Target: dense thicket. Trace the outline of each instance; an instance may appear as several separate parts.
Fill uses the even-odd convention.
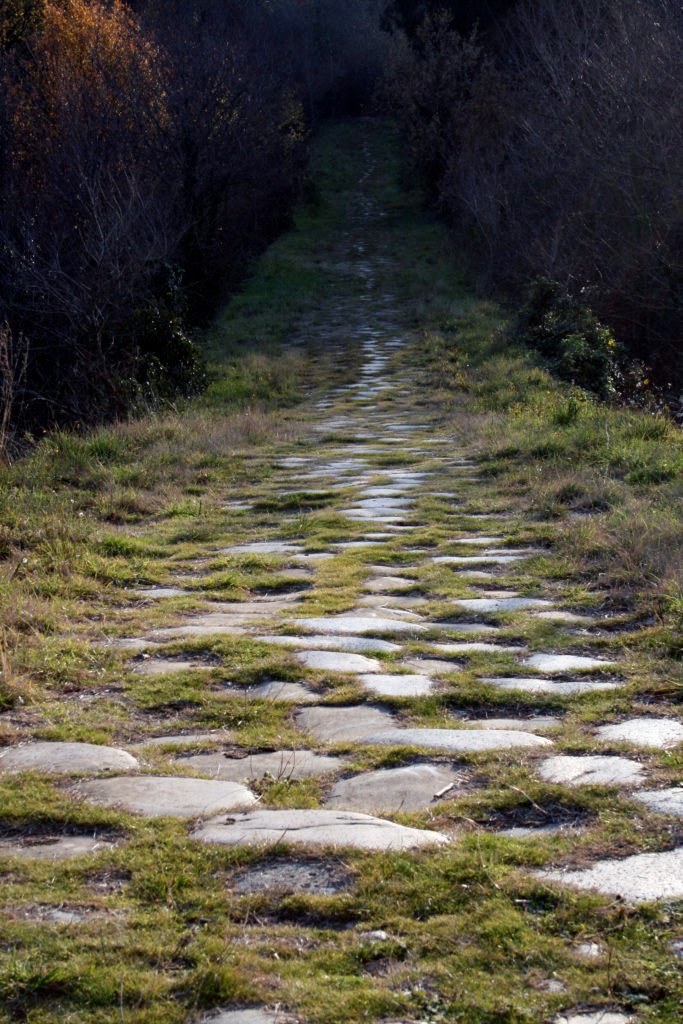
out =
[[[301,180],[308,128],[322,113],[357,106],[370,87],[380,47],[379,0],[138,0],[128,5],[118,0],[5,0],[0,13],[0,427],[13,415],[24,427],[93,420],[163,395],[191,391],[201,384],[201,364],[184,328],[206,316],[225,288],[243,276],[250,260],[284,225]]]
[[[484,283],[515,288],[541,277],[530,299],[540,318],[533,331],[544,334],[549,346],[563,318],[574,333],[571,365],[577,361],[578,347],[594,348],[596,333],[586,339],[581,333],[590,305],[630,352],[655,367],[662,381],[680,380],[683,358],[680,332],[683,291],[683,148],[681,141],[683,62],[683,18],[678,0],[518,0],[503,17],[489,17],[491,5],[481,7],[487,19],[484,34],[457,31],[470,22],[466,5],[454,1],[445,12],[432,10],[443,5],[395,0],[408,30],[395,32],[389,80],[390,99],[401,120],[415,160],[466,251],[476,256]],[[600,335],[609,346],[609,331]]]

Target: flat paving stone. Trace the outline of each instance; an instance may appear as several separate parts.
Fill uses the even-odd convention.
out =
[[[272,1012],[262,1007],[212,1011],[200,1018],[199,1024],[288,1024],[292,1019],[279,1012]]]
[[[449,631],[465,635],[488,635],[495,634],[500,632],[500,627],[485,623],[473,622],[458,622],[457,621],[447,623]],[[431,645],[438,649],[438,644]]]
[[[614,786],[639,786],[644,780],[642,766],[637,762],[626,758],[601,755],[594,756],[562,755],[543,761],[538,767],[539,774],[546,782],[572,786],[591,785]]]
[[[250,555],[248,554],[267,555],[287,555],[301,551],[301,546],[279,541],[271,541],[269,542],[254,542],[231,546],[221,549],[221,554]]]
[[[361,655],[347,652],[307,650],[297,652],[294,656],[305,667],[313,670],[348,674],[380,672],[383,666],[378,660]]]
[[[463,775],[447,765],[422,763],[393,769],[372,771],[341,780],[334,785],[324,805],[331,808],[356,810],[366,813],[394,813],[424,809],[436,803],[439,794],[446,798],[464,782]]]
[[[596,671],[613,667],[616,662],[593,657],[556,654],[536,654],[525,659],[523,663],[526,667],[534,669],[545,674],[550,674],[580,671]]]
[[[426,676],[418,674],[402,674],[378,673],[373,675],[360,675],[360,681],[366,689],[378,695],[392,697],[417,697],[429,695],[434,689],[434,681]]]
[[[349,651],[356,653],[393,653],[401,650],[401,645],[377,638],[327,635],[291,636],[284,635],[278,636],[256,636],[257,641],[276,645],[303,649]]]
[[[57,862],[77,857],[90,855],[115,849],[116,843],[89,836],[42,836],[0,841],[0,856],[15,857],[21,860]]]
[[[583,680],[561,681],[546,680],[534,677],[487,677],[480,681],[502,690],[532,693],[543,693],[567,696],[595,692],[603,690],[616,690],[620,684],[613,682]]]
[[[179,758],[176,763],[194,770],[213,779],[242,783],[246,780],[262,780],[266,775],[278,780],[296,780],[312,778],[340,770],[347,763],[339,758],[319,754],[305,749],[298,749],[249,754],[243,757],[227,756],[221,753],[209,753]]]
[[[595,620],[589,617],[561,610],[553,610],[551,611],[543,611],[536,613],[534,617],[544,621],[555,622],[563,624],[574,624],[578,625],[593,624]]]
[[[137,776],[93,780],[79,784],[70,791],[74,798],[150,817],[170,816],[175,817],[197,817],[235,808],[249,806],[256,802],[256,798],[246,787],[232,782],[187,778],[176,776]]]
[[[372,632],[380,633],[411,634],[427,631],[427,626],[417,623],[375,616],[369,615],[341,615],[322,617],[303,618],[294,620],[296,625],[302,628],[325,633],[354,635]]]
[[[415,746],[427,749],[442,749],[458,753],[473,753],[494,750],[521,748],[552,747],[552,742],[545,738],[517,730],[469,729],[452,730],[448,729],[396,728],[366,735],[362,740],[369,745],[406,746]]]
[[[441,643],[433,645],[435,649],[448,654],[489,653],[523,653],[526,649],[520,646],[481,642],[474,642],[450,643]]]
[[[677,817],[683,817],[683,785],[659,790],[646,790],[633,794],[632,798],[644,804],[652,811]]]
[[[683,742],[683,724],[674,719],[666,718],[648,718],[644,717],[624,721],[620,723],[604,725],[596,729],[596,733],[600,738],[611,741],[624,742],[643,748],[668,749],[675,747]]]
[[[634,1018],[619,1011],[602,1009],[587,1012],[579,1011],[571,1011],[561,1014],[553,1019],[551,1024],[631,1024]]]
[[[250,866],[239,872],[230,882],[230,888],[240,894],[268,891],[274,891],[285,894],[302,893],[321,896],[329,896],[348,890],[353,884],[353,874],[341,864],[308,859],[279,858],[274,860]]]
[[[136,596],[154,600],[168,598],[191,595],[193,593],[182,588],[170,587],[153,587],[140,589],[133,592]]]
[[[404,850],[445,845],[449,840],[445,835],[432,831],[410,828],[379,818],[351,811],[319,810],[258,810],[233,814],[226,820],[224,816],[217,817],[193,831],[192,838],[205,843],[229,846],[262,846],[281,842],[313,848],[333,846],[372,850]]]
[[[479,555],[465,556],[437,556],[432,558],[432,561],[438,564],[453,565],[501,565],[512,564],[523,559],[526,556],[520,555],[498,555],[483,553]]]
[[[199,670],[208,671],[215,666],[208,664],[185,660],[165,658],[145,658],[144,660],[130,663],[132,668],[136,673],[146,676],[155,676],[168,674],[176,672],[192,671]]]
[[[226,730],[218,730],[210,732],[183,734],[170,734],[146,738],[137,742],[134,748],[140,749],[170,746],[191,746],[203,743],[228,743],[232,741],[232,734]]]
[[[365,585],[363,589],[372,593],[390,593],[394,591],[404,591],[413,589],[416,585],[415,581],[406,579],[405,577],[391,576],[377,576],[369,580]]]
[[[0,774],[30,771],[52,774],[74,774],[107,771],[130,771],[138,767],[138,762],[131,754],[121,749],[87,743],[71,742],[35,742],[7,748],[0,752]]]
[[[391,726],[394,721],[393,715],[387,711],[365,705],[353,705],[344,707],[313,707],[303,709],[294,716],[297,727],[312,735],[317,739],[326,742],[362,741],[368,734]]]
[[[529,718],[491,718],[469,719],[463,720],[463,724],[478,728],[512,730],[517,730],[542,733],[562,726],[563,722],[561,718],[552,716],[536,716]]]
[[[589,868],[581,870],[568,870],[564,869],[535,872],[536,876],[544,880],[620,898],[629,903],[636,903],[663,900],[678,900],[683,898],[683,846],[673,850],[657,853],[639,854],[624,858],[602,860]]]
[[[402,663],[402,667],[414,670],[421,675],[427,673],[431,676],[440,676],[463,671],[462,667],[456,663],[442,659],[426,657],[417,657],[412,659],[407,659]]]
[[[249,699],[258,699],[302,704],[318,702],[320,698],[318,694],[297,682],[270,680],[252,686],[235,688],[235,693],[244,695]]]
[[[547,607],[551,606],[551,602],[546,600],[520,597],[506,597],[502,598],[484,598],[457,600],[453,603],[465,610],[482,613],[506,612]]]

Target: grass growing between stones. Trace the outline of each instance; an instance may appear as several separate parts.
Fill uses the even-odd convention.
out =
[[[312,195],[297,215],[295,229],[272,247],[206,336],[210,391],[188,407],[79,435],[46,436],[25,459],[0,470],[0,737],[7,746],[28,739],[86,741],[132,749],[144,774],[200,777],[184,756],[223,750],[228,756],[304,747],[344,757],[344,768],[310,780],[268,776],[251,784],[264,808],[313,808],[323,804],[336,778],[425,761],[455,765],[464,782],[424,811],[386,815],[404,824],[444,831],[453,840],[445,849],[406,853],[296,850],[297,863],[342,873],[346,882],[330,894],[286,888],[242,890],[240,879],[294,857],[281,843],[261,850],[207,847],[191,839],[186,820],[137,816],[73,799],[71,776],[0,775],[0,842],[20,835],[38,847],[59,836],[85,835],[102,840],[100,852],[54,863],[0,856],[4,908],[0,913],[0,1022],[188,1024],[219,1007],[276,1004],[311,1024],[393,1021],[537,1024],[571,1008],[621,1008],[641,1024],[678,1022],[683,991],[672,944],[683,941],[682,903],[639,904],[550,886],[533,871],[680,846],[679,819],[655,814],[609,786],[566,787],[543,782],[537,771],[547,749],[452,755],[404,744],[386,747],[348,741],[326,744],[296,726],[292,704],[249,696],[249,688],[267,681],[302,682],[326,705],[365,703],[394,713],[397,725],[461,729],[474,719],[557,716],[554,754],[617,754],[639,761],[651,788],[673,786],[681,779],[682,754],[597,741],[595,726],[624,717],[680,715],[683,534],[680,519],[683,446],[680,429],[645,411],[611,408],[553,380],[527,353],[506,346],[503,309],[478,300],[448,255],[448,239],[405,180],[389,126],[342,124],[323,133],[314,158]],[[415,493],[414,528],[367,547],[335,549],[383,526],[347,518],[356,486],[338,473],[314,482],[296,460],[305,455],[325,470],[370,426],[375,399],[358,404],[350,422],[319,426],[315,400],[336,402],[333,389],[356,378],[362,329],[383,321],[412,344],[391,356],[390,367],[410,381],[392,391],[397,409],[409,399],[414,419],[429,423],[415,452],[407,437],[392,451],[366,456],[375,486],[392,485],[392,471],[416,467],[429,475]],[[372,697],[353,674],[304,669],[292,649],[263,642],[258,636],[301,633],[296,619],[357,611],[372,575],[403,573],[426,621],[462,627],[399,638],[403,650],[374,653],[384,673],[416,672],[420,659],[444,659],[449,667],[433,695],[412,699]],[[487,679],[537,675],[521,659],[546,651],[595,655],[617,664],[583,676],[619,686],[582,695],[501,690]],[[456,602],[500,590],[546,599],[588,621],[548,621],[524,611],[467,612]],[[235,604],[295,597],[293,605],[239,627],[160,639],[158,633],[213,613],[235,616]],[[458,542],[480,533],[505,536],[496,549],[532,548],[532,557],[470,577],[433,556],[477,556],[482,546]],[[438,651],[433,642],[470,640],[517,646],[519,651]],[[265,540],[293,544],[291,552],[231,551],[231,547]],[[364,231],[355,214],[361,200],[383,214]],[[143,675],[156,658],[191,665]],[[364,252],[373,265],[371,283],[353,269]],[[472,467],[448,468],[441,456],[466,455]],[[142,740],[174,736],[178,743],[140,748]],[[508,829],[575,826],[523,836]],[[154,587],[178,588],[176,597],[149,597]],[[470,635],[466,626],[492,626],[497,631]]]

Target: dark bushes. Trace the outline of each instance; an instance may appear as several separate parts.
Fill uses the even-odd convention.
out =
[[[118,414],[133,406],[194,392],[202,383],[201,361],[185,325],[204,322],[224,293],[242,279],[253,258],[285,225],[302,179],[308,126],[331,104],[342,105],[348,69],[358,73],[377,56],[370,25],[378,10],[377,0],[335,3],[327,0],[284,0],[276,5],[257,0],[139,0],[130,7],[118,0],[9,0],[0,13],[0,322],[28,345],[28,365],[11,407],[22,412],[21,427],[33,429],[56,423],[86,422]]]
[[[515,289],[540,275],[552,279],[579,302],[589,288],[596,315],[635,356],[654,364],[664,382],[683,375],[679,320],[683,295],[683,218],[680,183],[683,178],[683,149],[680,144],[681,83],[683,79],[683,16],[676,0],[521,0],[483,36],[460,35],[448,16],[430,15],[414,36],[395,36],[388,92],[419,166],[454,228],[458,242],[476,258],[483,283]]]

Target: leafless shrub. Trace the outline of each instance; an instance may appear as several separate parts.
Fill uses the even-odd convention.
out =
[[[28,347],[24,338],[20,336],[18,341],[13,337],[9,324],[0,324],[0,459],[6,458],[12,435],[11,429],[13,412],[26,374],[28,355]]]

